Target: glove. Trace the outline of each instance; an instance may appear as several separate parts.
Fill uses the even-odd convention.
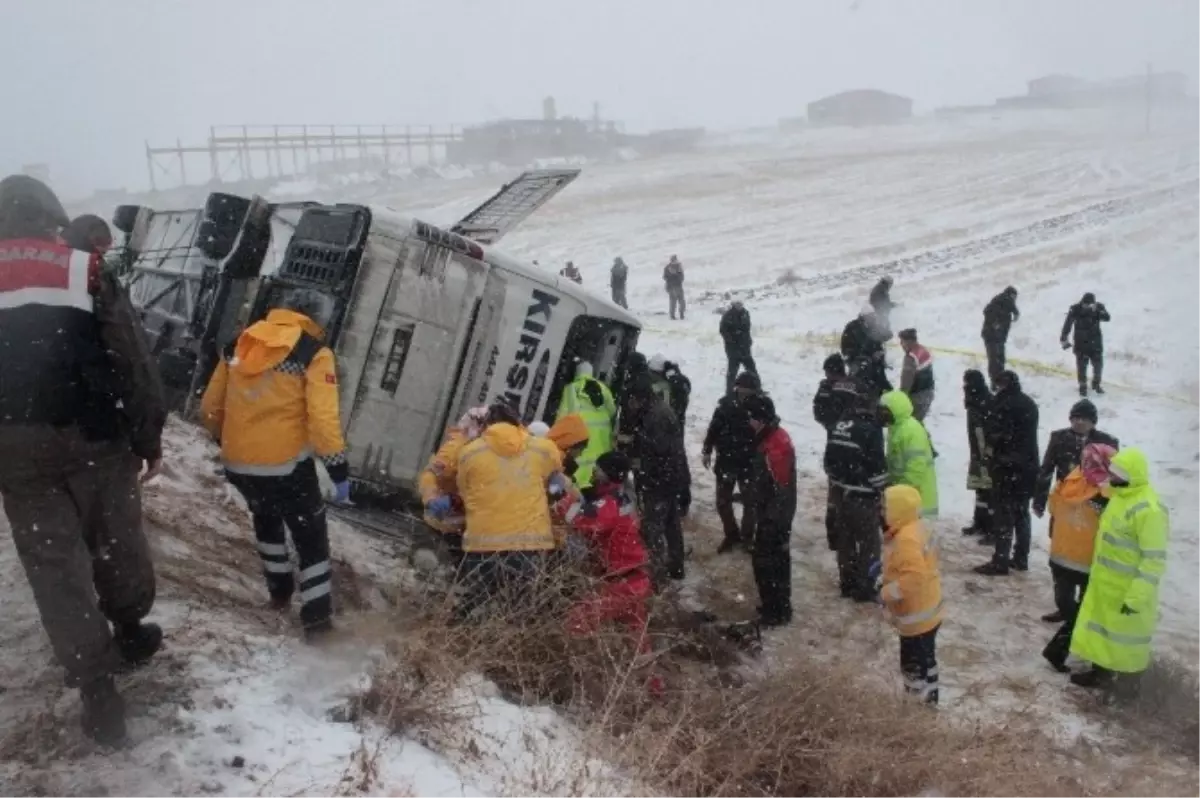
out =
[[[450,496],[446,495],[440,495],[429,501],[426,505],[426,510],[430,516],[436,519],[443,519],[452,510],[452,500]]]
[[[335,490],[333,500],[335,503],[344,504],[348,503],[350,498],[350,484],[348,480],[337,482],[334,486]]]
[[[1068,350],[1072,348],[1072,345],[1066,340],[1062,340],[1061,343],[1063,350]]]
[[[1137,612],[1124,603],[1120,609],[1120,614],[1123,615],[1128,616],[1137,614]]]

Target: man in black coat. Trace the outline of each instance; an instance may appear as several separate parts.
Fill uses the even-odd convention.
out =
[[[823,363],[825,377],[820,383],[813,400],[813,413],[815,420],[825,428],[828,437],[832,432],[835,424],[854,406],[859,396],[868,393],[868,387],[860,380],[847,374],[845,362],[840,354],[832,354]],[[828,488],[825,521],[828,545],[831,551],[837,550],[835,489],[831,482]]]
[[[883,343],[891,337],[891,332],[870,306],[865,306],[858,315],[845,326],[840,342],[840,351],[851,373],[863,382],[877,397],[894,388],[886,376],[886,361]]]
[[[648,375],[639,375],[631,387],[627,407],[632,415],[633,438],[629,446],[629,454],[634,461],[635,481],[642,505],[642,533],[651,555],[656,584],[661,585],[663,576],[676,580],[684,579],[684,549],[681,521],[681,495],[690,489],[691,480],[677,417],[665,399],[655,394]]]
[[[981,333],[987,354],[989,379],[995,386],[998,376],[1005,370],[1006,358],[1006,343],[1013,322],[1019,320],[1020,314],[1016,305],[1017,289],[1010,285],[990,300],[984,310],[984,321]]]
[[[1060,338],[1064,349],[1073,348],[1075,354],[1080,395],[1086,398],[1088,384],[1087,375],[1089,361],[1092,367],[1092,389],[1098,394],[1104,394],[1101,384],[1103,361],[1103,338],[1101,323],[1110,321],[1110,316],[1104,305],[1096,301],[1095,294],[1088,292],[1083,295],[1081,302],[1072,305],[1067,313]],[[1073,344],[1067,340],[1074,330]]]
[[[716,509],[723,526],[724,538],[718,549],[718,553],[726,553],[741,545],[749,546],[753,542],[755,526],[752,474],[754,455],[754,435],[745,406],[748,397],[761,393],[761,382],[754,372],[745,371],[737,376],[733,391],[720,399],[714,412],[702,447],[702,463],[706,469],[712,467],[716,482]],[[743,510],[740,529],[734,514],[733,499],[735,489],[740,490]]]
[[[1002,371],[996,381],[997,392],[991,403],[985,423],[985,433],[991,456],[991,476],[993,484],[993,517],[995,525],[995,553],[991,561],[976,568],[976,572],[985,575],[1008,575],[1010,568],[1022,571],[1028,570],[1028,558],[1031,540],[1030,502],[1035,493],[1038,473],[1039,451],[1037,434],[1039,411],[1035,401],[1022,392],[1019,379],[1013,371]]]
[[[748,371],[757,373],[757,369],[752,353],[751,319],[748,311],[741,301],[734,301],[721,317],[719,329],[724,345],[727,358],[726,393],[733,391],[734,380],[740,367]]]
[[[1051,433],[1038,476],[1032,505],[1034,514],[1040,519],[1045,515],[1052,484],[1064,479],[1081,463],[1083,447],[1092,443],[1104,444],[1119,449],[1119,440],[1097,429],[1098,412],[1094,404],[1086,399],[1082,399],[1071,408],[1069,415],[1070,426]],[[1052,573],[1057,589],[1061,589],[1059,582],[1076,577],[1073,572],[1064,574],[1059,566],[1051,563]],[[1063,614],[1057,610],[1042,617],[1045,622],[1060,623],[1064,620]],[[1050,535],[1053,536],[1053,517],[1050,521]]]
[[[883,429],[877,414],[877,400],[872,394],[866,393],[859,396],[854,405],[835,425],[827,440],[823,463],[830,485],[830,500],[835,527],[841,595],[862,602],[874,601],[876,593],[869,575],[872,563],[880,557],[881,496],[889,481]]]
[[[890,298],[890,291],[893,285],[893,277],[885,276],[871,289],[868,302],[879,316],[884,319],[889,319],[891,310],[896,306]]]
[[[759,621],[762,626],[786,625],[792,621],[790,534],[797,506],[797,482],[796,453],[789,435],[782,429],[771,398],[756,393],[745,400],[745,410],[755,437],[755,456],[753,472],[755,513],[758,523],[752,560],[753,571],[760,598]]]

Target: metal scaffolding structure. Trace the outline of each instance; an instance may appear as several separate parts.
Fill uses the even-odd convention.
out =
[[[207,160],[208,182],[218,183],[268,177],[294,176],[319,170],[322,163],[359,161],[385,170],[397,166],[444,163],[448,147],[462,138],[461,126],[406,125],[243,125],[212,127],[206,144],[186,146],[178,139],[175,147],[152,147],[147,140],[145,147],[150,188],[157,191],[159,176],[174,177],[180,187],[188,184],[188,173],[195,170],[197,159]]]

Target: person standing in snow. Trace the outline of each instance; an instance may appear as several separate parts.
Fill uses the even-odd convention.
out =
[[[972,525],[961,529],[964,535],[979,534],[981,542],[995,543],[990,539],[993,532],[991,491],[992,484],[986,435],[987,429],[987,415],[992,397],[987,381],[982,372],[976,369],[967,369],[963,376],[963,392],[969,451],[967,488],[975,493],[975,508]]]
[[[676,416],[686,462],[686,446],[683,440],[686,432],[686,415],[690,402],[691,382],[682,372],[678,363],[666,360],[661,354],[656,354],[649,362],[648,366],[655,393],[664,397]],[[681,490],[679,503],[681,515],[686,516],[690,512],[691,498],[690,481]]]
[[[909,396],[913,406],[913,417],[923,424],[933,401],[935,389],[932,354],[917,341],[917,330],[911,328],[900,331],[898,338],[905,353],[901,372],[900,390]]]
[[[1070,654],[1093,664],[1090,670],[1071,675],[1072,684],[1085,687],[1107,687],[1117,675],[1128,678],[1144,672],[1149,665],[1159,613],[1159,587],[1168,565],[1169,515],[1150,482],[1148,462],[1143,452],[1131,447],[1113,455],[1108,468],[1110,500],[1101,517],[1087,590],[1071,637]]]
[[[758,611],[760,624],[764,626],[788,625],[792,620],[790,535],[797,505],[797,476],[795,451],[789,435],[782,429],[771,398],[761,394],[755,394],[745,399],[745,408],[755,439],[756,452],[752,478],[756,526],[752,564],[760,599]]]
[[[1108,502],[1100,487],[1109,481],[1108,470],[1115,447],[1094,443],[1084,447],[1081,464],[1059,481],[1050,497],[1052,524],[1050,565],[1054,578],[1054,594],[1056,613],[1042,618],[1047,621],[1054,620],[1062,624],[1042,652],[1044,658],[1060,673],[1069,673],[1066,662],[1079,608],[1086,591],[1094,553],[1095,538],[1101,514]]]
[[[101,267],[99,256],[59,243],[58,234],[69,222],[60,201],[48,187],[29,176],[17,175],[0,180],[0,348],[4,373],[0,399],[0,493],[14,543],[55,656],[66,673],[67,685],[80,690],[83,732],[102,745],[117,745],[126,738],[125,708],[112,677],[118,669],[147,662],[161,647],[162,629],[144,621],[154,604],[156,584],[150,549],[143,530],[139,471],[143,482],[160,472],[166,410],[157,369],[147,350],[138,318],[123,287]]]
[[[921,496],[921,512],[923,517],[932,518],[938,515],[938,487],[932,447],[925,427],[913,416],[912,404],[907,395],[899,391],[890,391],[880,398],[880,421],[888,427],[887,453],[889,485],[909,485],[917,489]]]
[[[997,391],[991,403],[987,417],[987,445],[991,458],[990,474],[993,486],[993,518],[995,526],[995,551],[991,561],[975,568],[976,573],[989,576],[1007,575],[1011,569],[1027,571],[1031,539],[1030,502],[1036,490],[1039,450],[1037,436],[1039,411],[1036,402],[1022,391],[1019,379],[1013,371],[1003,371],[996,380]]]
[[[686,305],[683,286],[684,280],[684,272],[683,267],[676,255],[671,255],[668,264],[664,267],[663,278],[669,300],[670,316],[673,321],[676,317],[676,311],[678,308],[679,320],[685,317]]]
[[[856,317],[845,326],[840,342],[840,351],[851,373],[865,384],[878,398],[882,393],[894,389],[886,373],[886,359],[883,344],[891,337],[891,333],[870,306],[864,306]]]
[[[720,334],[723,340],[727,361],[726,384],[726,394],[730,393],[733,389],[734,380],[740,367],[757,374],[758,372],[752,353],[751,319],[748,311],[741,301],[734,301],[722,315],[719,326]]]
[[[610,273],[610,285],[613,302],[623,308],[628,309],[626,293],[626,288],[628,268],[622,258],[618,256],[614,260]]]
[[[1052,483],[1060,483],[1081,464],[1083,449],[1090,444],[1103,444],[1115,450],[1119,449],[1118,439],[1097,429],[1098,412],[1093,403],[1086,399],[1082,399],[1071,408],[1069,415],[1070,426],[1051,433],[1039,471],[1032,503],[1033,514],[1040,518],[1045,514]],[[1044,622],[1061,623],[1063,619],[1059,611],[1043,616]],[[1061,573],[1051,562],[1051,568],[1057,589],[1060,576],[1069,576]],[[1054,537],[1054,519],[1053,513],[1050,522],[1050,537]]]
[[[885,275],[871,290],[868,302],[885,326],[890,326],[890,312],[897,305],[890,299],[890,292],[893,285],[893,278]]]
[[[858,380],[847,374],[844,360],[841,355],[836,353],[826,358],[823,365],[825,377],[820,383],[813,400],[813,418],[825,429],[828,441],[835,425],[855,404],[859,396],[866,391],[866,387]],[[825,522],[828,546],[831,551],[837,551],[837,541],[834,493],[834,487],[831,481],[828,486]]]
[[[1089,361],[1092,368],[1092,389],[1098,394],[1104,394],[1101,384],[1103,361],[1103,338],[1101,323],[1110,321],[1110,315],[1103,303],[1098,303],[1094,293],[1089,292],[1084,294],[1081,301],[1070,307],[1065,319],[1060,338],[1063,349],[1074,348],[1080,396],[1086,397],[1088,384],[1087,376]],[[1067,340],[1074,329],[1073,344]]]
[[[561,270],[559,274],[578,284],[582,284],[582,274],[572,261],[568,261],[565,267]]]
[[[581,487],[588,487],[591,483],[591,470],[598,457],[613,448],[613,429],[617,412],[616,404],[609,387],[594,377],[593,364],[582,360],[577,364],[575,379],[564,387],[555,418],[561,419],[568,415],[577,414],[583,417],[589,432],[587,447],[578,459],[578,469],[573,479]]]
[[[1016,287],[1008,286],[988,302],[983,311],[984,321],[981,333],[987,354],[989,378],[994,386],[1000,374],[1006,369],[1006,344],[1012,323],[1019,320],[1020,314],[1016,304],[1018,293]]]
[[[871,564],[878,559],[880,547],[881,494],[888,482],[888,465],[876,397],[870,393],[861,393],[853,406],[834,426],[827,440],[823,463],[830,485],[830,503],[836,530],[837,558],[841,595],[859,602],[872,602],[875,596],[870,575]]]
[[[743,372],[736,378],[733,391],[720,399],[713,413],[702,447],[702,463],[705,469],[712,468],[716,483],[715,507],[723,528],[724,536],[717,553],[727,553],[739,546],[749,547],[753,544],[755,527],[752,471],[754,459],[754,432],[750,425],[745,403],[749,398],[761,392],[761,383],[754,372]],[[740,527],[734,513],[733,500],[735,490],[739,490],[742,498],[742,517]],[[715,464],[712,456],[716,452]]]
[[[201,400],[201,419],[220,446],[227,480],[243,495],[249,507],[272,606],[281,611],[289,607],[297,585],[288,551],[286,530],[290,530],[299,562],[300,614],[306,637],[312,641],[333,629],[332,573],[327,520],[313,454],[321,458],[335,487],[337,502],[347,502],[350,491],[348,465],[339,415],[339,394],[334,355],[324,343],[325,298],[311,290],[294,290],[282,306],[269,311],[266,318],[251,325],[238,338],[230,353],[218,363]]]
[[[663,577],[681,581],[685,576],[683,535],[681,521],[681,496],[690,490],[690,476],[677,416],[664,399],[654,391],[649,375],[640,375],[631,387],[628,404],[634,433],[630,447],[637,488],[641,498],[644,522],[642,531],[652,556],[656,585],[661,586]]]
[[[885,531],[879,597],[900,637],[900,663],[906,693],[936,707],[939,697],[939,678],[936,654],[936,636],[942,620],[942,598],[938,545],[921,512],[922,498],[915,488],[907,485],[893,485],[884,492]]]

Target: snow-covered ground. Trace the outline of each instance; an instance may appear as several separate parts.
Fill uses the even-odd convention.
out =
[[[550,266],[571,259],[582,268],[585,285],[604,293],[613,255],[630,263],[630,301],[645,323],[640,349],[679,360],[695,386],[688,432],[697,479],[688,595],[725,613],[749,615],[755,603],[748,561],[738,554],[717,558],[710,478],[700,470],[698,450],[710,412],[723,388],[725,367],[715,315],[728,291],[745,299],[753,315],[757,363],[799,452],[800,509],[793,533],[795,624],[769,634],[767,664],[814,655],[858,662],[878,684],[896,685],[894,637],[873,610],[841,602],[823,528],[822,430],[811,419],[810,403],[824,357],[886,263],[896,278],[894,327],[915,326],[935,355],[940,394],[928,423],[938,449],[946,622],[940,640],[944,712],[955,718],[996,718],[1012,710],[1033,712],[1066,740],[1096,728],[1038,653],[1052,630],[1037,619],[1052,607],[1048,568],[1037,553],[1030,573],[990,581],[971,572],[988,554],[958,532],[971,514],[959,374],[982,360],[978,335],[982,304],[1009,283],[1019,287],[1022,315],[1009,344],[1011,362],[1040,406],[1042,443],[1076,400],[1072,358],[1057,345],[1064,312],[1086,290],[1108,305],[1106,396],[1097,398],[1103,428],[1148,452],[1156,484],[1172,513],[1171,555],[1158,648],[1194,665],[1197,659],[1198,474],[1198,168],[1196,119],[1161,116],[1148,136],[1140,118],[1019,114],[865,130],[816,130],[789,137],[761,134],[731,139],[692,155],[594,167],[505,241],[504,249]],[[333,722],[327,714],[363,685],[370,667],[384,656],[377,627],[394,622],[381,610],[411,576],[386,545],[334,524],[341,605],[356,610],[340,643],[317,651],[300,644],[295,627],[266,610],[246,515],[212,472],[211,451],[194,430],[170,428],[171,472],[146,491],[161,581],[156,617],[168,630],[168,647],[152,666],[121,681],[131,705],[133,748],[98,756],[76,731],[77,700],[62,687],[8,535],[0,533],[0,582],[6,621],[0,633],[0,782],[21,793],[330,793],[357,789],[363,755],[379,766],[367,792],[437,794],[552,792],[580,782],[577,732],[551,712],[511,707],[478,685],[463,685],[463,698],[479,706],[464,734],[476,744],[462,757],[366,726]],[[384,201],[434,222],[452,222],[497,188],[497,175],[415,183]],[[670,322],[659,275],[668,255],[677,253],[687,268],[688,318]],[[378,192],[348,179],[343,201]],[[1045,523],[1036,522],[1035,547],[1046,550]],[[951,257],[905,258],[950,246]],[[597,793],[614,783],[599,776],[586,780]],[[796,282],[776,285],[790,269]]]

